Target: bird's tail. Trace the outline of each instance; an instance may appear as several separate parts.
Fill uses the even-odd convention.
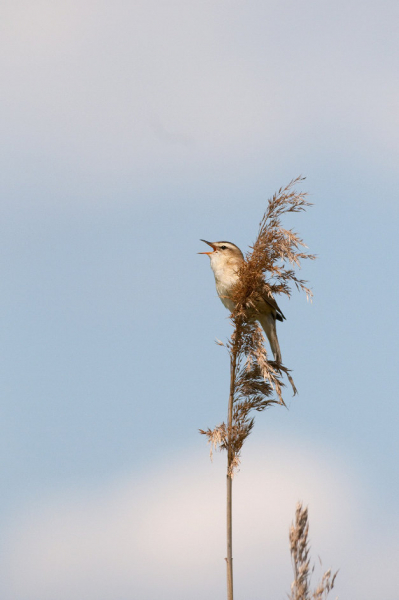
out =
[[[264,330],[270,344],[271,349],[273,353],[275,361],[281,363],[282,361],[280,348],[279,343],[277,336],[276,325],[276,319],[272,313],[269,313],[265,315],[260,315],[257,317],[261,325]]]

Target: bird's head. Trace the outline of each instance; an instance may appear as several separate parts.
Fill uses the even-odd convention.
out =
[[[204,240],[200,240],[208,244],[212,249],[212,251],[198,253],[201,254],[205,254],[209,256],[211,260],[211,266],[213,269],[218,268],[222,268],[225,266],[240,266],[244,259],[242,252],[235,244],[225,241],[211,242]]]

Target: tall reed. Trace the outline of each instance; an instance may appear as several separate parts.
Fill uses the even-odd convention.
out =
[[[282,228],[281,219],[284,214],[304,211],[310,204],[306,199],[305,193],[295,191],[295,186],[304,180],[300,176],[281,189],[269,200],[267,209],[260,222],[256,241],[245,257],[245,261],[239,272],[239,279],[232,296],[236,307],[230,316],[233,327],[232,335],[226,344],[230,357],[230,385],[227,420],[212,429],[200,430],[208,439],[212,449],[227,450],[227,500],[226,504],[227,530],[227,599],[233,600],[232,512],[232,483],[233,477],[240,464],[242,446],[254,427],[253,411],[261,412],[273,404],[284,405],[282,390],[284,386],[283,377],[287,377],[295,395],[296,389],[289,371],[282,363],[268,359],[262,330],[256,320],[256,306],[262,298],[283,294],[290,297],[294,286],[311,298],[312,294],[305,281],[297,277],[295,267],[300,267],[303,259],[316,258],[303,250],[306,246],[301,238],[292,230]]]

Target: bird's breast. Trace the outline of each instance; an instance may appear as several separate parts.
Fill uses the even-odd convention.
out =
[[[236,273],[227,273],[223,272],[219,273],[215,271],[215,275],[216,289],[219,297],[226,308],[231,312],[234,310],[235,306],[234,302],[230,298],[233,287],[237,283],[238,277]]]

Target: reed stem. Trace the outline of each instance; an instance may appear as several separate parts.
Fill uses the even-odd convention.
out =
[[[230,388],[228,408],[227,431],[228,431],[227,448],[227,472],[226,476],[227,484],[226,522],[227,546],[227,555],[226,559],[227,571],[227,600],[233,600],[233,568],[232,545],[232,489],[233,461],[234,455],[232,445],[232,429],[233,407],[236,374],[237,352],[237,346],[234,344],[231,357],[230,374]]]

